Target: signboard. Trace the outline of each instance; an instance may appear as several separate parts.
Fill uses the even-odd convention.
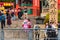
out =
[[[15,4],[11,3],[5,2],[0,2],[0,5],[3,6],[13,6]]]
[[[14,4],[12,3],[3,3],[4,6],[12,6]]]

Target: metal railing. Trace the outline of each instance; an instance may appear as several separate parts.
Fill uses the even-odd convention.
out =
[[[55,37],[48,37],[47,32],[46,30],[49,30],[47,29],[0,29],[0,40],[48,40],[46,39],[53,40],[59,40],[60,39],[59,34],[60,36],[60,30],[58,29],[53,29],[58,31],[55,32],[57,32],[57,36]],[[52,32],[53,32],[53,31],[52,30]],[[49,33],[49,35],[50,35],[50,34]]]

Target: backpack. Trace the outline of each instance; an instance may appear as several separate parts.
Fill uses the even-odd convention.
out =
[[[32,28],[31,22],[29,20],[28,23],[28,28]]]
[[[4,21],[5,20],[5,16],[3,14],[2,16],[2,21]]]
[[[14,12],[12,12],[11,16],[14,17]]]
[[[31,25],[28,25],[28,28],[31,28]]]
[[[27,24],[27,22],[24,22],[23,26],[22,24],[22,27],[27,28],[31,28],[31,25]]]
[[[36,26],[35,29],[35,31],[39,30],[39,26]]]

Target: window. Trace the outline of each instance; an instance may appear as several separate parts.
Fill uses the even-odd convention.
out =
[[[33,12],[31,8],[29,8],[28,7],[31,7],[33,5],[33,1],[31,0],[19,0],[19,3],[21,7],[22,7],[26,6],[27,8],[27,13],[30,14],[34,13]],[[22,12],[24,13],[25,8],[22,8]]]
[[[43,0],[43,2],[42,6],[46,8],[47,6],[48,8],[49,4],[47,0]]]
[[[32,6],[32,0],[27,1],[29,0],[20,0],[20,6]]]
[[[42,3],[42,8],[43,12],[49,12],[49,5],[48,0],[43,0]]]

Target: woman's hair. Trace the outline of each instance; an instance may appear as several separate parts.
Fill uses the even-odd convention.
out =
[[[48,24],[50,23],[45,23],[45,29],[46,27],[46,26],[50,25]]]
[[[27,19],[26,16],[25,19]]]
[[[30,21],[30,19],[27,20]]]

